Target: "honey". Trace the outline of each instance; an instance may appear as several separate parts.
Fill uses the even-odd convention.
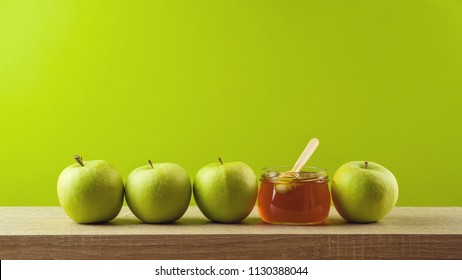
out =
[[[266,223],[281,224],[316,224],[324,222],[329,213],[331,203],[326,170],[316,168],[308,167],[297,173],[289,172],[285,172],[282,166],[277,168],[267,168],[263,170],[261,178],[261,185],[258,196],[258,209],[261,217]],[[293,176],[287,176],[288,173]]]

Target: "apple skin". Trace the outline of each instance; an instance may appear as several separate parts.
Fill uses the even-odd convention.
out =
[[[193,189],[194,197],[197,204],[202,213],[209,219],[216,222],[225,223],[237,223],[245,219],[250,213],[255,205],[258,189],[257,177],[251,168],[243,162],[231,162],[229,163],[215,163],[209,164],[201,168],[197,173],[194,180]]]
[[[185,170],[179,165],[172,163],[158,163],[151,165],[147,165],[137,168],[130,173],[127,179],[126,186],[126,201],[131,211],[141,220],[146,223],[168,223],[173,222],[181,218],[186,211],[189,205],[192,191],[190,178]]]
[[[119,172],[110,164],[103,160],[94,160],[90,161],[83,161],[83,167],[78,163],[73,164],[63,170],[59,176],[57,186],[58,198],[61,205],[68,216],[77,223],[87,224],[92,223],[100,223],[109,221],[115,218],[119,213],[123,205],[124,189],[123,181]]]
[[[367,162],[367,170],[365,161],[352,161],[344,164],[336,170],[333,176],[332,183],[332,196],[335,207],[341,216],[346,220],[350,222],[361,223],[367,223],[379,221],[383,218],[392,210],[396,203],[398,198],[398,184],[394,175],[386,168],[374,162]]]

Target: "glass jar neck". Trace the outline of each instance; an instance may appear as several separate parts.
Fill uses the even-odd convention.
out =
[[[278,166],[272,167],[263,168],[261,172],[260,181],[281,181],[288,182],[295,181],[299,182],[314,181],[318,181],[322,180],[327,181],[328,177],[327,170],[322,168],[314,167],[305,167],[300,170],[301,171],[295,172],[290,171],[292,167],[284,166]]]

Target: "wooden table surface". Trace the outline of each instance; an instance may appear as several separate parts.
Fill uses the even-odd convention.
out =
[[[60,207],[0,207],[0,259],[462,259],[462,207],[397,207],[382,221],[369,224],[347,224],[332,207],[326,224],[314,226],[294,226],[270,225],[262,222],[255,209],[241,224],[219,224],[208,221],[200,212],[198,208],[192,206],[180,220],[172,224],[153,225],[141,223],[125,206],[116,219],[108,223],[92,225],[78,225],[68,218]]]

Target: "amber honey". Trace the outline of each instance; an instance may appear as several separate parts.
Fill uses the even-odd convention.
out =
[[[258,209],[261,217],[266,223],[285,224],[316,224],[324,222],[329,213],[330,207],[330,194],[328,184],[327,172],[323,169],[313,168],[309,167],[297,173],[291,173],[290,176],[284,176],[280,174],[287,175],[287,172],[281,171],[285,168],[268,168],[263,170],[261,178],[261,185],[258,196]]]

